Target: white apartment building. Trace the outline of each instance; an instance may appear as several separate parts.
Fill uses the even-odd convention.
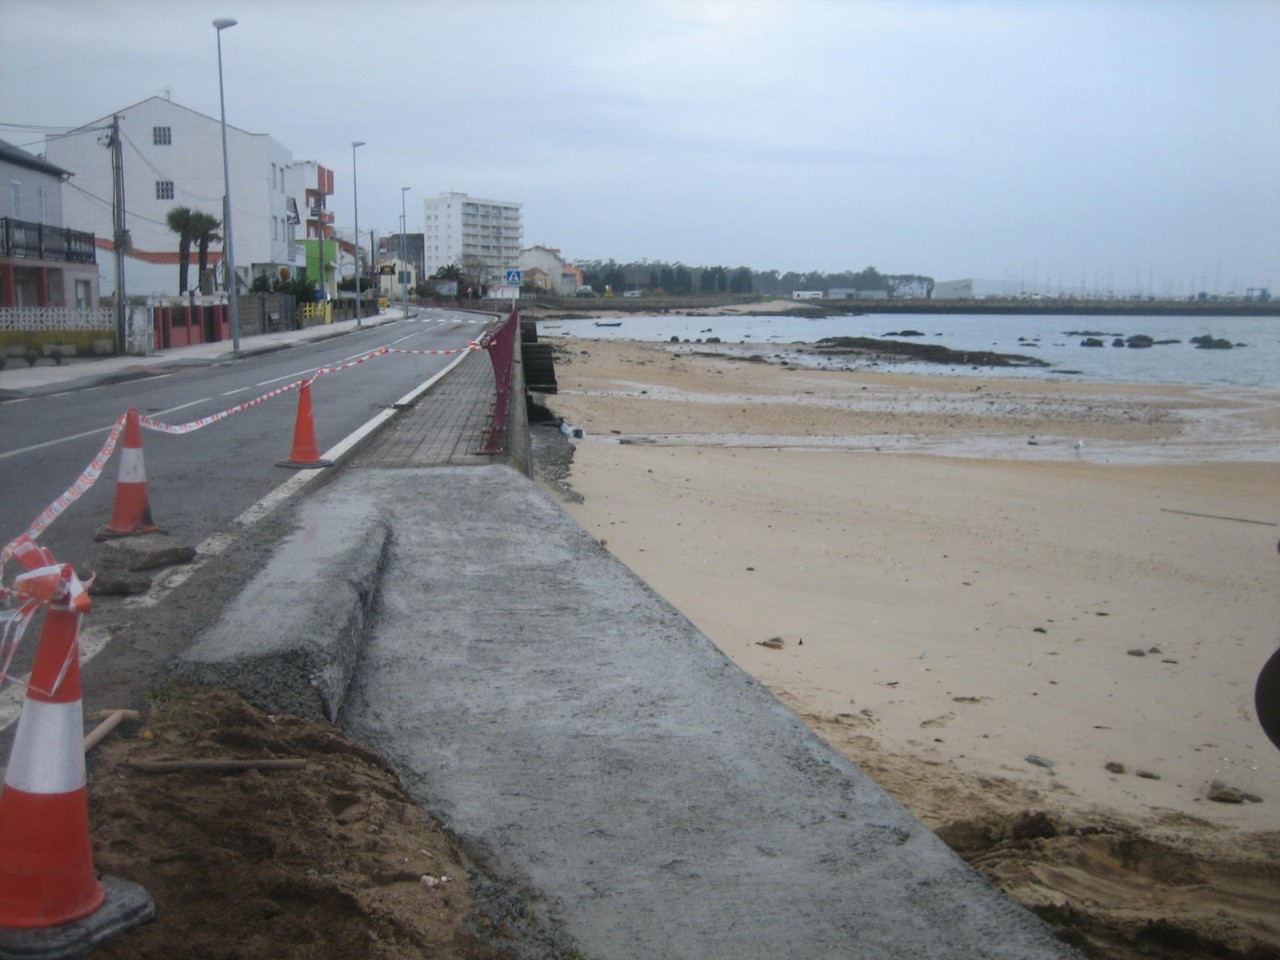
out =
[[[223,220],[224,184],[220,121],[157,95],[118,111],[122,144],[126,222],[132,245],[126,258],[125,285],[127,294],[172,296],[178,294],[178,236],[167,227],[167,212],[182,205]],[[302,178],[288,175],[294,160],[289,150],[266,134],[253,134],[228,124],[227,131],[234,253],[242,291],[259,272],[275,276],[283,266],[295,271],[305,264],[301,246],[295,242],[302,198],[294,194],[303,188]],[[95,234],[100,249],[111,250],[113,166],[104,131],[112,122],[110,114],[65,134],[46,137],[45,156],[50,162],[74,172],[74,181],[63,190],[65,220]],[[109,269],[100,277],[104,296],[114,293],[114,276]],[[221,244],[211,247],[210,262],[221,260]],[[191,285],[195,287],[196,253],[191,251]]]
[[[447,192],[423,202],[423,220],[425,273],[429,277],[442,267],[456,263],[469,276],[487,284],[504,282],[505,272],[516,267],[520,255],[522,230],[520,203],[471,197],[467,193]]]

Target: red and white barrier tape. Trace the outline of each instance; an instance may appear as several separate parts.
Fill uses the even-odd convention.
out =
[[[153,431],[174,435],[180,435],[190,433],[258,405],[285,393],[299,388],[304,381],[298,380],[231,408],[184,424],[168,424],[140,414],[138,420],[140,426]]]
[[[489,348],[492,340],[487,332],[476,341],[470,341],[466,347],[450,350],[418,350],[382,347],[345,364],[319,368],[307,379],[299,380],[226,410],[183,424],[168,424],[140,414],[138,421],[140,426],[153,431],[174,435],[183,435],[195,431],[315,381],[318,377],[360,365],[371,359],[393,353],[425,355],[454,355]],[[99,452],[72,485],[40,514],[25,533],[0,549],[0,599],[6,599],[11,592],[3,588],[4,566],[16,555],[23,541],[33,542],[51,523],[94,485],[117,445],[127,415],[122,415],[112,427],[110,435]],[[0,652],[4,650],[8,628],[0,632]],[[0,666],[0,680],[5,675]]]
[[[18,555],[19,546],[26,540],[34,541],[52,522],[91,488],[100,477],[117,444],[124,427],[126,415],[122,415],[114,424],[107,439],[98,453],[70,487],[41,512],[24,534],[0,549],[0,577],[9,560]]]
[[[12,588],[0,588],[0,597],[8,604],[14,596],[20,602],[16,610],[6,610],[0,620],[0,686],[8,679],[23,682],[9,676],[10,666],[27,628],[37,610],[42,606],[58,603],[78,611],[88,610],[87,584],[81,583],[70,564],[58,564],[51,551],[36,544],[32,536],[24,534],[5,547],[5,558],[14,557],[26,571],[17,577]],[[72,643],[50,690],[38,691],[52,697],[65,678],[74,656],[78,656],[78,647]]]

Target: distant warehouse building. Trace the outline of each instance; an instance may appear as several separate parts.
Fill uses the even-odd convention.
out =
[[[836,300],[859,299],[888,299],[888,291],[879,289],[871,290],[865,290],[854,288],[831,288],[828,292],[827,299]]]
[[[932,298],[936,300],[954,300],[971,299],[975,298],[974,281],[971,277],[970,279],[935,282]]]

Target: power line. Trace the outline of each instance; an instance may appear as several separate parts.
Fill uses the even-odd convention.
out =
[[[220,195],[212,197],[201,195],[193,192],[185,186],[182,180],[158,168],[133,142],[122,130],[121,134],[122,138],[149,169],[161,179],[173,183],[175,195],[210,204],[221,204],[222,199]],[[256,223],[265,223],[267,218],[251,211],[233,206],[233,211]]]
[[[71,182],[67,182],[64,186],[69,186],[73,189],[108,208],[112,208],[112,202],[93,193]],[[168,229],[167,223],[155,220],[140,214],[130,212],[126,206],[126,212],[132,219],[144,221]]]
[[[0,122],[0,130],[35,133],[43,133],[44,137],[40,140],[14,145],[20,149],[26,150],[41,147],[50,140],[64,139],[73,136],[99,132],[110,129],[110,125],[87,127],[46,126]]]

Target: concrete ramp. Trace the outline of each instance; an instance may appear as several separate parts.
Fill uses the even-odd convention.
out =
[[[496,467],[350,471],[314,497],[308,507],[336,517],[371,506],[392,528],[375,618],[340,720],[350,733],[394,763],[414,798],[469,844],[491,876],[519,892],[526,919],[589,958],[652,960],[659,958],[900,958],[910,960],[1077,958],[1039,920],[990,885],[853,765],[837,754],[514,468]]]

